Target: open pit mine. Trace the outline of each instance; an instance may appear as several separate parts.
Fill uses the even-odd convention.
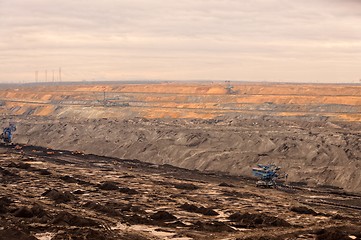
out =
[[[318,239],[361,239],[361,85],[234,83],[154,83],[95,83],[7,85],[0,88],[0,109],[2,128],[0,151],[0,240],[121,239],[129,240],[164,239],[190,240],[195,239]]]

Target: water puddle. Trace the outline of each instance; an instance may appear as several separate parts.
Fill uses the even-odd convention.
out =
[[[132,225],[128,226],[124,224],[120,223],[117,224],[117,225],[111,228],[111,230],[131,231],[135,231],[144,233],[150,235],[154,237],[157,237],[161,239],[170,240],[192,240],[192,238],[184,237],[175,237],[176,233],[174,230],[170,229],[161,229],[158,227],[153,227],[145,225]]]
[[[56,234],[57,233],[46,232],[44,233],[38,233],[34,235],[38,240],[51,240]]]

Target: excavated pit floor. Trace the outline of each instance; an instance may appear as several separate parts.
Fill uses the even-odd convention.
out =
[[[255,180],[226,175],[187,170],[166,165],[155,165],[134,160],[112,158],[24,145],[10,146],[1,145],[0,153],[0,239],[13,240],[38,239],[42,240],[73,239],[168,239],[186,240],[191,239],[361,239],[361,196],[332,188],[280,187],[280,189],[267,189],[255,188]]]

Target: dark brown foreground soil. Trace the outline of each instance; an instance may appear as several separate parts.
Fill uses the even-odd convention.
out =
[[[152,239],[176,239],[180,240],[199,239],[348,239],[361,239],[361,196],[344,192],[333,188],[307,188],[301,185],[293,188],[284,186],[278,189],[256,189],[254,180],[219,174],[207,174],[192,170],[187,170],[165,165],[154,165],[134,160],[110,158],[67,151],[60,151],[31,146],[0,146],[0,240],[10,240],[111,239],[141,240]]]

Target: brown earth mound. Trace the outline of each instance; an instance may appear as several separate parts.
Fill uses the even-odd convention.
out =
[[[107,190],[117,190],[120,188],[116,185],[118,184],[114,182],[105,182],[103,183],[98,186],[100,188],[98,189]]]
[[[12,202],[12,201],[9,197],[3,196],[5,197],[1,197],[0,200],[0,214],[6,213],[8,212],[8,208]]]
[[[316,236],[316,240],[344,240],[357,239],[361,239],[361,227],[353,227],[345,226],[343,227],[334,227],[323,229],[320,230],[316,232],[317,238]]]
[[[10,228],[6,229],[0,230],[0,240],[39,240],[36,238],[28,232],[15,228]]]
[[[82,227],[98,226],[100,225],[97,221],[87,218],[82,217],[66,212],[61,212],[52,220],[52,224],[63,225],[75,226]]]
[[[175,216],[166,211],[159,211],[155,213],[150,216],[150,218],[156,221],[172,221],[178,219]]]
[[[206,216],[215,216],[220,215],[216,212],[211,208],[206,208],[202,206],[200,207],[198,207],[192,204],[186,204],[188,203],[181,205],[180,208],[184,210],[189,212],[193,212],[202,214]]]
[[[76,198],[71,192],[67,191],[61,191],[54,189],[50,189],[46,191],[41,195],[44,196],[45,196],[51,199],[57,203],[65,203],[76,199]]]
[[[26,218],[31,218],[35,215],[34,214],[31,209],[29,209],[26,207],[23,207],[19,208],[19,209],[15,211],[14,215],[15,217]]]
[[[237,212],[229,216],[229,220],[233,222],[233,226],[240,228],[253,228],[265,226],[282,227],[290,227],[291,225],[286,221],[280,218],[272,216],[269,216],[265,214],[261,213],[254,214],[248,213],[241,213]]]
[[[132,189],[127,187],[121,187],[120,189],[119,187],[119,192],[124,193],[131,195],[138,194],[138,191],[134,190],[136,189]]]
[[[186,183],[183,183],[179,184],[174,184],[174,187],[178,189],[189,190],[195,190],[199,188],[199,187],[193,184]]]
[[[203,222],[199,221],[195,223],[194,222],[193,229],[194,229],[198,231],[215,232],[233,232],[237,231],[235,230],[224,222],[215,221]]]
[[[309,208],[305,206],[293,206],[289,209],[292,211],[300,214],[306,214],[317,215],[317,214],[314,210]]]

